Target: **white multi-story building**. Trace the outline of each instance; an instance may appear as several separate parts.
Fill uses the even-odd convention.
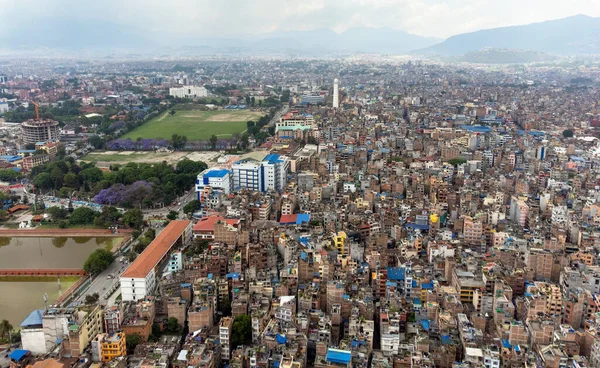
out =
[[[565,224],[567,220],[568,216],[568,211],[567,206],[554,206],[552,209],[552,213],[551,217],[552,223],[554,223]]]
[[[205,187],[210,187],[214,190],[221,191],[226,194],[230,194],[233,190],[233,175],[231,171],[226,169],[215,168],[211,168],[204,171],[197,175],[196,185],[197,199],[200,200],[201,193]]]
[[[142,253],[134,260],[120,277],[120,284],[122,299],[124,301],[135,301],[153,293],[157,285],[158,271],[165,260],[169,259],[169,253],[172,248],[177,245],[183,246],[192,236],[192,222],[185,220],[178,220],[170,222],[167,226]]]
[[[237,190],[239,188],[246,188],[255,191],[261,191],[262,186],[261,163],[257,161],[249,159],[236,162],[232,165],[233,179],[233,188]]]
[[[263,186],[261,190],[264,192],[271,190],[282,191],[287,182],[287,175],[290,165],[290,161],[288,157],[275,154],[270,154],[265,157],[261,163],[262,169],[262,176]]]
[[[222,360],[226,360],[229,361],[230,357],[230,340],[232,331],[233,321],[231,317],[225,317],[220,320],[219,326],[219,337],[221,349],[221,356]]]
[[[169,88],[169,95],[180,98],[204,97],[208,97],[208,93],[205,87],[201,86],[182,86],[184,87]]]
[[[312,127],[315,123],[314,117],[309,114],[299,114],[293,111],[281,117],[279,122],[276,123],[276,132],[283,127]]]
[[[288,157],[275,154],[269,154],[260,162],[252,160],[245,160],[236,162],[232,167],[233,177],[233,188],[246,188],[255,191],[260,191],[265,192],[271,190],[281,191],[287,183],[287,172],[289,171],[290,161]]]

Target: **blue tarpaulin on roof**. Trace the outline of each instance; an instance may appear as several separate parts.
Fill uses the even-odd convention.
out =
[[[445,335],[441,337],[442,344],[445,345],[450,345],[452,344],[452,340],[449,335]]]
[[[502,346],[505,348],[510,349],[511,347],[511,345],[507,339],[502,339],[501,342],[502,342]]]
[[[429,320],[422,320],[422,325],[425,330],[429,330],[429,325],[430,327]]]
[[[340,350],[336,349],[328,349],[327,355],[326,356],[326,360],[329,362],[337,363],[346,365],[350,363],[351,359],[351,352],[349,351]]]
[[[285,335],[276,334],[276,340],[278,344],[285,344],[287,341],[287,339]]]
[[[29,353],[29,350],[13,350],[15,351],[11,352],[9,356],[11,360],[18,361],[19,361]]]
[[[432,290],[433,288],[433,283],[423,283],[421,286],[422,289],[427,290]]]

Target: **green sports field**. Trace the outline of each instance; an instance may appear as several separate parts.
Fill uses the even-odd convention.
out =
[[[255,112],[243,110],[224,110],[212,111],[190,110],[178,110],[176,105],[175,108],[176,114],[171,115],[169,110],[165,112],[123,136],[121,138],[129,138],[135,140],[139,137],[143,138],[166,139],[170,139],[173,134],[185,135],[190,140],[208,140],[213,134],[220,138],[229,138],[232,134],[244,132],[247,128],[246,123],[251,120],[255,121],[265,114],[259,112]]]

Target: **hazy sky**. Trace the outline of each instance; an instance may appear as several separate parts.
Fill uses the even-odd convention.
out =
[[[0,32],[15,24],[49,17],[84,20],[99,20],[131,25],[150,32],[169,32],[203,35],[221,34],[229,36],[266,33],[281,30],[303,30],[327,27],[339,32],[356,26],[385,27],[404,30],[414,34],[444,38],[455,34],[495,27],[522,24],[560,18],[577,14],[600,17],[600,0],[295,0],[291,1],[285,0],[0,0]]]

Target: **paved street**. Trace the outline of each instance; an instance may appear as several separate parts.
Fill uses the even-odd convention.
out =
[[[100,274],[93,277],[92,282],[89,288],[81,295],[75,300],[76,302],[83,303],[86,295],[91,295],[95,293],[98,293],[100,297],[100,302],[104,305],[104,295],[117,283],[120,276],[123,273],[127,266],[126,264],[120,262],[121,257],[117,255],[117,260],[106,270]],[[112,273],[113,278],[109,279],[107,276]]]

